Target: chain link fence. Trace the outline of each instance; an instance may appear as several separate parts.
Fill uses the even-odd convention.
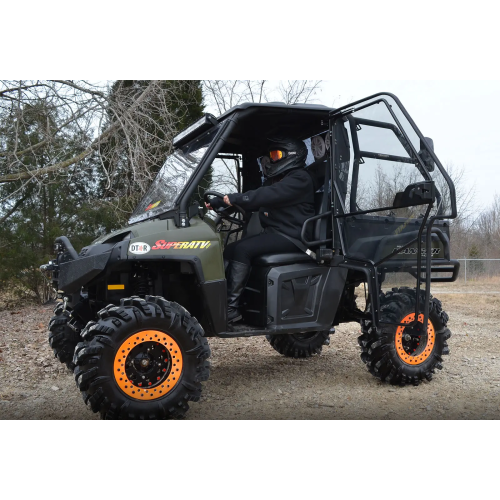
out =
[[[458,277],[457,282],[467,283],[473,281],[483,281],[500,280],[500,259],[482,259],[478,258],[472,259],[462,258],[464,259],[457,259],[461,265]]]

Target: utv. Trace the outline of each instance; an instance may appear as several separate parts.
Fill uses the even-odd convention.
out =
[[[304,357],[319,353],[337,324],[354,321],[361,324],[361,358],[373,375],[394,385],[417,384],[442,368],[442,356],[448,353],[448,316],[430,292],[431,282],[455,281],[460,263],[450,259],[449,220],[456,217],[455,187],[434,152],[432,139],[425,138],[395,95],[380,93],[337,109],[308,104],[252,103],[238,105],[217,118],[208,114],[174,138],[174,149],[130,219],[128,227],[98,239],[78,254],[65,236],[56,239],[57,258],[46,265],[61,299],[49,324],[49,342],[56,356],[72,370],[85,402],[104,418],[180,418],[188,411],[188,402],[199,400],[203,381],[209,379],[209,336],[227,338],[266,335],[272,347],[285,356]],[[226,316],[226,284],[222,251],[227,242],[261,232],[258,217],[235,206],[207,213],[203,203],[212,197],[259,188],[264,181],[262,164],[268,137],[287,136],[303,140],[308,148],[307,168],[315,180],[316,215],[304,222],[301,236],[307,252],[263,255],[252,262],[252,271],[243,295],[243,323],[228,327]],[[395,287],[385,292],[381,291],[398,276],[411,280],[412,287]],[[362,307],[356,301],[356,288],[365,289]],[[313,241],[306,238],[308,226],[313,228]]]

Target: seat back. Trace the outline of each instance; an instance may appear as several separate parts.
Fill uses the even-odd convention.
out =
[[[322,211],[323,200],[324,198],[324,191],[320,191],[315,193],[315,215],[319,215]],[[319,240],[320,238],[322,219],[318,219],[314,224],[313,235],[313,240]]]
[[[325,190],[325,176],[328,163],[323,157],[310,165],[307,169],[312,177],[315,191],[315,195],[314,199],[315,203],[315,215],[317,215],[329,211],[329,194],[328,189]],[[313,240],[321,240],[326,238],[326,235],[331,233],[331,220],[326,217],[315,221],[313,228]]]

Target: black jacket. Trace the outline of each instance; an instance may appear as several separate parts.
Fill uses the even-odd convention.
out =
[[[267,231],[282,233],[294,242],[300,249],[305,249],[300,237],[302,226],[305,220],[315,215],[314,200],[315,191],[311,175],[303,169],[289,171],[279,182],[243,193],[234,193],[228,195],[230,202],[250,211],[259,211],[259,216],[262,227]],[[312,235],[312,224],[305,236],[310,240]]]

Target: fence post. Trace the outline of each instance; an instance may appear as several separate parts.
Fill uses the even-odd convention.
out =
[[[464,271],[464,275],[465,285],[467,282],[467,260],[465,257],[464,261],[465,261]]]

